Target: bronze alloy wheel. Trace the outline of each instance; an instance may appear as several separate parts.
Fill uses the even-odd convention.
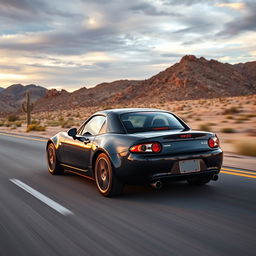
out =
[[[49,147],[48,148],[48,164],[50,169],[53,170],[55,165],[55,155],[54,150],[51,146]]]
[[[63,173],[63,169],[62,168],[59,164],[57,159],[55,147],[52,143],[50,143],[47,148],[47,155],[48,169],[51,174],[59,174]]]
[[[107,192],[110,186],[112,181],[111,180],[112,169],[110,164],[108,160],[105,156],[101,156],[103,157],[97,159],[96,168],[96,182],[100,192],[105,193]]]
[[[115,196],[121,194],[123,189],[123,184],[116,176],[113,169],[111,162],[109,158],[105,153],[101,153],[97,158],[95,165],[95,178],[98,189],[101,194],[107,197]]]

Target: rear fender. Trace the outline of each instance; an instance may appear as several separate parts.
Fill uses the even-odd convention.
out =
[[[90,165],[89,169],[94,173],[94,169],[96,160],[98,156],[102,153],[105,153],[109,158],[111,162],[114,169],[119,168],[121,165],[121,158],[119,154],[115,153],[109,154],[106,150],[102,148],[98,148],[91,156]]]

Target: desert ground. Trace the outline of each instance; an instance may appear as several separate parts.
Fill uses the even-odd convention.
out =
[[[71,127],[79,127],[82,122],[93,113],[99,110],[112,108],[133,107],[152,107],[171,111],[181,117],[191,128],[199,130],[210,131],[217,133],[224,151],[246,155],[256,156],[256,95],[222,98],[166,102],[161,102],[157,104],[141,104],[124,106],[120,105],[110,106],[101,106],[86,108],[78,108],[67,110],[36,113],[32,113],[32,120],[33,126],[29,132],[25,132],[27,128],[25,114],[11,115],[0,118],[0,132],[6,132],[23,134],[44,137],[50,137],[60,131],[67,130]],[[40,129],[43,131],[35,131]]]

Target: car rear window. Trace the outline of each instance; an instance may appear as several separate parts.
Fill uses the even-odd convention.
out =
[[[178,130],[182,129],[183,130],[185,128],[181,122],[173,115],[171,113],[161,112],[134,112],[132,113],[126,113],[121,115],[121,120],[125,127],[126,128],[127,132],[131,133],[138,132],[150,131],[171,130]]]

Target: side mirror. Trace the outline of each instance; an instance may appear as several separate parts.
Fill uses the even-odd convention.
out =
[[[77,128],[71,128],[71,129],[67,131],[69,132],[67,132],[69,136],[73,137],[74,139],[76,137],[77,133]]]

